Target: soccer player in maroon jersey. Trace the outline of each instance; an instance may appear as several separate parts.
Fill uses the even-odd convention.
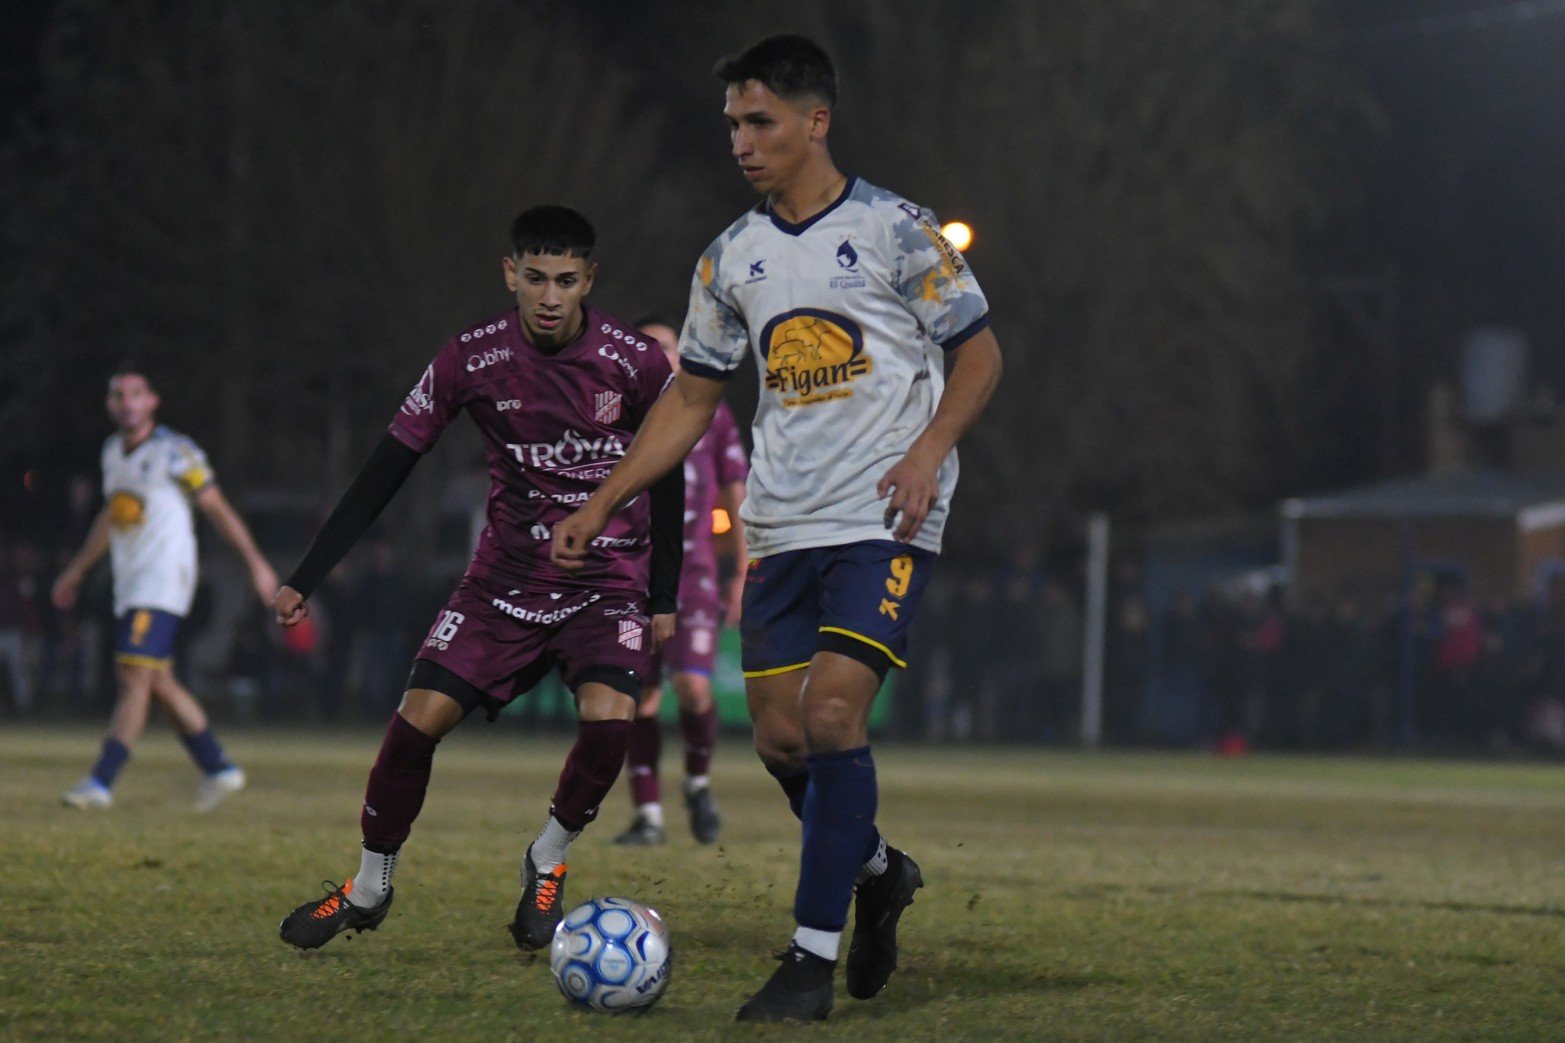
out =
[[[711,427],[685,459],[684,566],[679,585],[678,625],[673,639],[660,650],[650,683],[638,705],[627,758],[630,794],[637,811],[631,825],[614,840],[623,846],[666,843],[658,768],[661,745],[661,674],[667,671],[678,703],[678,721],[684,745],[685,780],[682,790],[692,833],[700,844],[716,843],[721,824],[708,776],[718,723],[711,682],[721,627],[737,626],[744,579],[745,543],[738,512],[748,471],[747,456],[731,411],[720,402]],[[656,318],[638,322],[639,329],[661,347],[673,368],[678,366],[678,334],[673,326]],[[715,537],[712,524],[714,507],[721,507],[732,522],[727,532]],[[723,555],[731,556],[736,566],[725,583],[719,575],[719,541]]]
[[[342,931],[375,929],[389,912],[396,859],[425,798],[436,744],[473,710],[482,707],[491,717],[557,667],[575,697],[580,722],[543,827],[522,858],[522,896],[510,931],[520,949],[544,948],[561,918],[568,846],[593,818],[624,764],[637,695],[647,683],[652,653],[674,630],[684,495],[681,469],[618,512],[592,545],[586,568],[569,573],[550,562],[551,528],[588,497],[622,454],[672,374],[661,350],[626,324],[584,303],[595,276],[593,227],[565,206],[541,206],[521,214],[511,227],[512,253],[503,259],[504,276],[517,305],[458,334],[440,351],[274,601],[280,623],[295,626],[307,613],[306,598],[379,514],[416,463],[460,412],[466,411],[482,435],[491,476],[486,525],[465,575],[428,632],[370,774],[361,814],[363,844],[358,875],[294,910],[280,925],[281,938],[300,949],[318,948]]]

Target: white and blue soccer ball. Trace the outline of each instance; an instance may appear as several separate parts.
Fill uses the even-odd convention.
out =
[[[610,1013],[647,1009],[660,998],[669,983],[672,953],[669,935],[658,913],[635,901],[614,897],[593,898],[571,910],[555,929],[550,954],[551,971],[562,994],[575,1006]]]

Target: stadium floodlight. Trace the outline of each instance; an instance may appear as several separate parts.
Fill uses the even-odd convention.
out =
[[[942,225],[941,234],[959,251],[967,251],[973,240],[973,229],[967,224],[960,221],[952,221]]]

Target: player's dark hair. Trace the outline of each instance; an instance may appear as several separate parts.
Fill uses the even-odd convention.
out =
[[[792,100],[804,96],[813,96],[824,102],[828,108],[834,108],[837,101],[837,80],[833,64],[824,50],[810,39],[794,34],[780,34],[767,37],[740,54],[723,58],[714,66],[714,74],[727,85],[736,85],[755,79],[781,98]]]
[[[566,255],[583,258],[590,257],[596,241],[594,229],[584,216],[570,208],[557,205],[542,205],[530,209],[517,216],[511,226],[511,238],[514,256],[519,258],[526,254]]]
[[[141,376],[151,388],[153,385],[149,370],[136,359],[122,359],[111,370],[109,374],[109,382],[121,377],[133,375]]]

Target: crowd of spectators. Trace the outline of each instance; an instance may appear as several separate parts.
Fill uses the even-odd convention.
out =
[[[1106,746],[1198,746],[1235,754],[1253,749],[1498,751],[1565,752],[1565,577],[1531,600],[1476,604],[1456,576],[1421,576],[1401,595],[1370,604],[1351,598],[1297,603],[1282,588],[1241,581],[1154,591],[1133,561],[1114,567],[1107,599],[1101,735]],[[307,625],[284,631],[243,595],[243,582],[225,583],[222,555],[208,563],[179,655],[182,673],[217,714],[242,722],[380,722],[395,707],[409,663],[453,576],[418,581],[387,540],[371,538],[316,593]],[[1079,567],[1047,568],[1023,558],[984,569],[964,561],[936,571],[915,627],[910,669],[895,680],[890,731],[911,739],[1075,745],[1081,733],[1085,601]],[[96,569],[76,608],[60,612],[50,604],[50,586],[92,520],[90,484],[51,543],[0,533],[0,717],[101,720],[114,699],[108,569]],[[555,685],[522,705],[522,717],[548,719],[564,706]]]
[[[1200,746],[1231,754],[1257,749],[1565,752],[1565,579],[1557,579],[1533,599],[1476,604],[1456,575],[1413,576],[1404,592],[1369,604],[1351,597],[1295,603],[1280,586],[1221,581],[1199,589],[1148,590],[1134,562],[1113,569],[1106,609],[1101,731],[1105,746]],[[989,569],[954,569],[934,580],[917,627],[916,659],[896,703],[898,733],[935,739],[1073,744],[1080,738],[1085,617],[1079,569],[1045,570],[1024,559]]]

